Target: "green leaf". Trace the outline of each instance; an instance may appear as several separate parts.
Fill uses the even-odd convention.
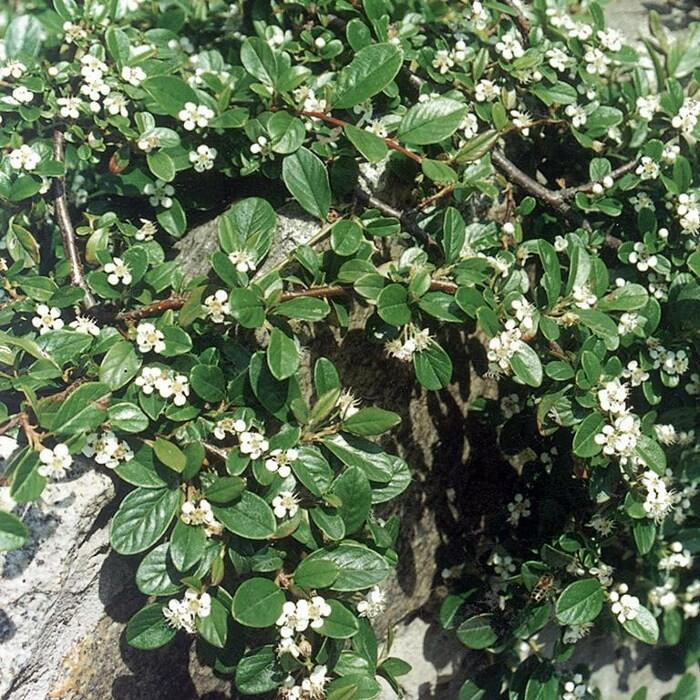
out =
[[[657,621],[651,612],[645,606],[640,606],[637,616],[633,619],[625,621],[622,625],[625,630],[632,636],[649,645],[654,645],[658,642],[659,634],[659,629]]]
[[[137,488],[125,497],[111,523],[110,541],[116,552],[123,554],[135,554],[146,550],[156,543],[165,532],[174,518],[180,503],[180,490],[167,488],[157,489]]]
[[[500,132],[493,130],[487,130],[466,142],[460,149],[455,157],[457,163],[462,164],[472,162],[480,159],[491,150],[501,136]]]
[[[359,248],[363,240],[362,230],[356,222],[345,219],[340,219],[333,227],[331,231],[331,246],[334,252],[342,256],[349,256],[354,254]]]
[[[253,37],[245,40],[241,46],[240,54],[242,63],[246,71],[266,85],[271,87],[276,85],[279,71],[275,53],[270,47],[267,42],[257,37]]]
[[[204,491],[202,496],[212,503],[221,504],[229,503],[239,497],[243,492],[247,483],[243,478],[236,476],[227,476],[223,477],[217,477]]]
[[[176,172],[175,163],[168,154],[161,150],[152,152],[147,154],[147,163],[152,174],[156,177],[166,182],[170,182],[175,178]]]
[[[188,525],[178,518],[170,538],[170,556],[173,563],[178,570],[182,572],[186,571],[199,562],[204,554],[204,548],[206,539],[206,535],[203,527]]]
[[[264,500],[250,491],[245,491],[238,502],[229,506],[213,506],[212,509],[216,517],[227,529],[235,534],[254,540],[260,540],[269,538],[276,532],[277,524],[273,512]]]
[[[273,626],[281,614],[283,605],[285,601],[285,596],[281,589],[271,580],[264,578],[251,578],[240,585],[233,596],[232,607],[232,613],[235,620],[244,626],[256,628],[263,628]]]
[[[378,553],[362,545],[345,543],[332,548],[322,548],[311,553],[307,560],[327,559],[333,561],[339,569],[339,574],[334,584],[330,586],[331,590],[346,592],[363,590],[381,582],[386,578],[390,570],[387,560]]]
[[[347,639],[352,637],[359,631],[359,627],[357,619],[354,614],[338,601],[333,598],[327,601],[331,609],[331,614],[324,619],[323,624],[318,630],[319,634],[334,639]]]
[[[38,473],[39,461],[38,453],[28,447],[15,454],[10,469],[12,476],[10,495],[17,503],[26,503],[36,500],[41,494],[48,481]]]
[[[263,306],[254,292],[246,288],[237,288],[231,290],[229,299],[230,303],[231,314],[238,322],[242,326],[246,328],[258,328],[263,324],[265,317]]]
[[[130,43],[127,34],[121,29],[114,26],[110,26],[105,33],[105,43],[108,51],[112,58],[117,64],[121,68],[128,62],[130,54]]]
[[[223,649],[226,645],[228,630],[228,612],[225,606],[216,597],[212,596],[210,614],[203,618],[197,618],[196,624],[197,632],[210,644],[218,648]]]
[[[605,422],[604,417],[596,412],[586,417],[581,423],[576,430],[573,441],[573,450],[576,455],[580,457],[592,457],[600,453],[603,447],[595,442],[595,436],[601,432]]]
[[[14,17],[7,26],[4,33],[4,45],[6,57],[10,59],[26,56],[37,56],[41,47],[43,37],[45,33],[41,23],[36,16],[28,14],[21,14]]]
[[[320,589],[329,587],[334,583],[340,573],[338,567],[333,561],[324,559],[316,559],[314,560],[304,559],[297,567],[294,573],[294,584],[302,588],[309,588]]]
[[[8,551],[20,548],[28,541],[28,532],[27,528],[21,520],[13,514],[2,511],[0,511],[0,551]]]
[[[347,109],[363,102],[383,90],[396,76],[401,66],[403,58],[401,51],[393,45],[388,43],[381,43],[367,46],[358,51],[349,65],[343,68],[338,76],[332,102],[334,108]]]
[[[541,385],[543,377],[543,369],[539,357],[533,348],[525,343],[521,343],[511,358],[510,363],[516,378],[529,386],[538,387]]]
[[[358,467],[363,470],[368,479],[382,483],[386,483],[391,480],[392,470],[391,458],[377,445],[360,437],[340,434],[334,434],[323,439],[322,444],[344,464],[349,467]]]
[[[136,433],[143,432],[148,427],[149,421],[148,417],[144,414],[138,406],[129,402],[123,401],[111,405],[108,411],[108,420],[111,428],[117,430],[130,433]]]
[[[273,376],[279,380],[283,380],[294,374],[298,370],[300,360],[296,342],[280,329],[275,327],[271,330],[269,343],[266,354],[268,366]]]
[[[397,135],[400,140],[407,144],[422,145],[437,143],[445,139],[454,133],[461,123],[467,111],[466,105],[451,99],[443,98],[439,98],[420,103],[411,107],[401,122]]]
[[[142,360],[136,353],[131,343],[124,341],[119,341],[111,346],[105,355],[100,366],[99,373],[100,382],[106,384],[112,391],[116,391],[134,378],[142,365]]]
[[[463,622],[459,627],[457,631],[457,638],[467,647],[473,649],[485,649],[494,645],[498,641],[498,636],[492,627],[493,615],[489,614],[480,614],[472,617]]]
[[[92,430],[99,426],[105,419],[107,414],[107,402],[110,395],[110,388],[105,384],[97,382],[90,382],[81,385],[74,391],[69,396],[60,406],[52,420],[53,431],[61,435],[71,435]]]
[[[152,446],[155,454],[159,461],[169,468],[180,474],[186,467],[187,459],[183,451],[176,445],[172,442],[157,436]]]
[[[388,148],[384,140],[373,133],[365,129],[361,129],[349,124],[344,127],[345,134],[348,139],[368,162],[375,163],[381,161],[388,155]]]
[[[603,604],[603,591],[598,579],[589,578],[576,581],[565,588],[556,601],[555,612],[557,621],[563,625],[581,624],[592,621],[600,614]]]
[[[172,237],[179,238],[187,231],[187,218],[182,206],[178,200],[174,199],[170,208],[159,210],[156,216],[158,222]]]
[[[223,371],[216,365],[200,364],[194,366],[190,373],[190,383],[194,392],[204,400],[208,402],[217,402],[222,400],[225,395],[226,380]]]
[[[179,592],[183,587],[179,580],[179,575],[169,556],[170,545],[166,542],[160,545],[147,554],[141,562],[136,572],[136,583],[140,592],[146,595],[162,596],[173,595]]]
[[[691,673],[686,673],[681,678],[676,688],[672,694],[669,700],[696,700],[700,694],[698,688],[698,680],[696,676]]]
[[[401,422],[400,416],[393,412],[374,407],[367,407],[358,411],[343,421],[343,429],[353,434],[367,436],[382,434]]]
[[[364,674],[350,674],[334,680],[328,685],[326,692],[326,700],[373,700],[377,698],[382,689],[374,677]]]
[[[394,326],[402,326],[409,322],[411,318],[411,312],[407,303],[408,295],[406,288],[402,285],[393,283],[383,288],[380,292],[377,298],[377,311],[380,317],[387,323]]]
[[[278,660],[274,646],[268,645],[248,652],[236,665],[235,676],[235,685],[239,692],[246,694],[261,694],[277,689],[287,674],[278,664]]]
[[[330,312],[330,308],[328,304],[325,300],[310,297],[304,298],[299,297],[282,303],[274,309],[274,313],[287,317],[292,318],[300,319],[312,322],[316,322],[325,318]]]
[[[143,80],[141,86],[157,105],[158,113],[163,113],[176,117],[187,101],[198,105],[200,101],[195,91],[180,78],[173,76],[162,75]]]
[[[418,381],[426,388],[430,390],[438,390],[448,386],[452,378],[452,372],[453,366],[450,358],[441,346],[434,342],[430,342],[432,343],[424,350],[413,355],[413,363]]]
[[[443,228],[442,245],[445,257],[446,263],[452,263],[458,260],[465,242],[466,236],[466,228],[464,220],[459,211],[453,207],[448,207],[445,212],[443,222]]]
[[[371,508],[372,489],[366,476],[362,469],[358,467],[350,467],[334,481],[331,492],[339,498],[341,502],[338,511],[343,521],[347,536],[355,533],[363,527]]]
[[[648,294],[645,288],[637,284],[629,283],[617,288],[612,292],[599,300],[596,307],[601,311],[631,311],[640,309],[646,306],[648,302]]]
[[[133,647],[144,650],[155,649],[163,646],[173,639],[176,633],[176,629],[170,626],[163,613],[164,606],[160,603],[154,603],[139,610],[129,621],[126,627],[125,634],[128,644]]]
[[[294,153],[285,157],[283,161],[282,170],[283,181],[292,195],[301,206],[312,215],[322,220],[326,218],[330,207],[331,193],[327,170],[323,162],[307,148],[303,147]]]

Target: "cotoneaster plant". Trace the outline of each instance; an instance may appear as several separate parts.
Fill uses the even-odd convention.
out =
[[[111,544],[122,555],[143,555],[135,582],[151,601],[127,624],[127,642],[141,649],[159,648],[178,634],[196,635],[199,656],[233,681],[238,693],[294,699],[370,699],[380,695],[379,675],[400,694],[400,676],[411,668],[380,644],[370,622],[385,610],[382,582],[397,562],[398,517],[385,509],[410,483],[410,466],[373,439],[395,427],[399,417],[348,391],[330,359],[319,358],[307,372],[299,334],[310,326],[331,325],[342,334],[358,306],[368,344],[382,344],[389,357],[412,366],[417,383],[434,392],[465,379],[471,369],[452,362],[448,331],[461,328],[483,344],[470,360],[501,398],[474,400],[468,419],[493,427],[494,448],[513,464],[513,499],[443,571],[441,620],[469,649],[486,650],[483,672],[466,681],[459,698],[595,698],[575,648],[585,636],[600,633],[677,646],[688,667],[700,659],[700,583],[693,557],[699,548],[697,435],[700,199],[697,140],[700,136],[700,29],[672,40],[652,15],[652,37],[636,48],[604,22],[601,3],[559,0],[443,2],[373,0],[241,3],[53,0],[23,3],[19,14],[3,10],[0,76],[0,219],[4,236],[0,322],[1,449],[8,511],[0,513],[0,549],[22,548],[28,536],[20,514],[54,480],[68,477],[80,454],[132,486],[112,520]],[[275,240],[276,208],[290,197],[319,222],[317,235],[276,264],[265,264]],[[186,279],[172,243],[196,223],[220,215],[210,274]],[[695,697],[695,680],[684,676],[674,698]],[[381,173],[392,185],[381,195],[367,187]]]

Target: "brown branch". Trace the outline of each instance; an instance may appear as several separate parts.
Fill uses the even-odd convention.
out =
[[[305,289],[293,290],[285,292],[281,295],[279,301],[284,302],[299,298],[309,297],[312,298],[331,298],[347,296],[353,288],[344,286],[324,286]]]
[[[429,206],[450,195],[454,192],[455,186],[453,185],[447,185],[432,195],[424,198],[419,202],[418,207],[419,209],[423,209]]]
[[[132,310],[119,313],[116,315],[115,320],[125,322],[131,322],[136,321],[153,316],[157,316],[170,309],[175,310],[182,308],[188,297],[184,295],[176,295]]]
[[[513,9],[517,14],[511,17],[512,20],[515,24],[523,40],[525,48],[530,48],[530,43],[529,38],[530,26],[529,22],[512,0],[500,0],[506,5]]]
[[[88,381],[87,378],[81,377],[76,380],[62,391],[41,398],[41,400],[51,403],[59,402],[64,400],[80,386]]]
[[[582,185],[567,188],[559,192],[564,199],[573,199],[579,192],[584,193],[591,193],[594,188],[595,182],[591,181]],[[614,181],[635,170],[639,162],[638,158],[626,163],[611,171],[608,176]]]
[[[300,116],[304,116],[319,119],[330,125],[342,128],[352,125],[342,120],[322,112],[312,111],[302,111],[297,112]],[[407,149],[393,139],[387,137],[382,139],[387,147],[418,163],[422,163],[423,157]]]
[[[89,308],[97,304],[86,281],[80,256],[77,248],[75,232],[70,216],[65,191],[65,182],[64,177],[54,178],[53,191],[55,216],[62,235],[62,241],[66,257],[70,266],[72,284],[80,288],[85,292],[82,302],[85,308]],[[65,164],[64,135],[60,129],[55,129],[53,136],[53,158],[60,163]]]

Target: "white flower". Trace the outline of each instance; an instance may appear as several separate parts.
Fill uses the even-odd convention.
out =
[[[591,519],[588,525],[603,537],[608,537],[614,530],[615,526],[615,522],[612,518],[605,517],[598,513],[596,513]]]
[[[477,84],[475,90],[475,97],[478,102],[491,101],[498,97],[500,90],[497,84],[487,79],[482,79]]]
[[[607,74],[611,62],[604,52],[597,48],[596,47],[588,46],[584,55],[584,59],[587,64],[586,67],[586,72],[591,75],[595,75],[596,74],[602,76]]]
[[[292,637],[282,637],[279,641],[276,650],[277,655],[281,656],[285,654],[291,654],[295,659],[302,655],[302,650]]]
[[[111,469],[116,468],[122,462],[127,462],[134,458],[134,454],[130,446],[124,441],[120,441],[112,431],[105,431],[101,433],[93,433],[87,436],[87,442],[81,453],[90,458],[94,458],[95,462]]]
[[[560,235],[556,235],[554,242],[554,247],[557,252],[562,252],[566,250],[568,246],[566,239]]]
[[[320,628],[323,623],[323,618],[328,617],[331,613],[331,608],[322,596],[317,595],[312,597],[309,601],[299,601],[297,605],[301,603],[307,603],[306,614],[309,620],[311,628],[316,629]]]
[[[120,284],[129,285],[132,280],[132,276],[128,266],[121,258],[115,257],[112,261],[104,265],[104,272],[108,274],[107,280],[110,285],[115,286]]]
[[[46,478],[60,479],[64,477],[73,460],[66,445],[62,443],[58,443],[53,449],[48,448],[44,448],[40,451],[39,456],[41,464],[38,469],[39,475]]]
[[[509,513],[507,520],[512,526],[517,526],[521,518],[525,518],[531,516],[531,501],[519,493],[514,496],[514,500],[508,504],[507,508]]]
[[[589,309],[596,304],[597,298],[590,288],[588,284],[575,285],[572,290],[572,296],[576,307],[583,309]]]
[[[521,58],[524,54],[524,49],[517,36],[513,33],[506,34],[496,43],[495,48],[497,52],[507,61],[511,61],[515,58]]]
[[[523,297],[518,299],[514,299],[511,303],[511,307],[515,313],[516,318],[519,322],[520,328],[525,333],[531,332],[534,328],[534,321],[535,307]]]
[[[623,583],[617,586],[617,588],[609,593],[609,597],[611,604],[611,611],[617,618],[620,623],[635,619],[638,616],[640,608],[640,602],[638,598],[627,593],[628,589],[627,585]]]
[[[652,95],[650,96],[642,96],[637,98],[636,105],[637,111],[640,117],[645,121],[651,121],[660,109],[660,96],[656,95]]]
[[[12,150],[8,156],[10,165],[13,169],[17,170],[34,171],[39,164],[42,158],[29,145],[25,144],[20,147],[20,148]]]
[[[228,298],[228,294],[224,289],[219,289],[214,294],[207,297],[204,301],[203,308],[206,314],[216,323],[223,323],[231,312]]]
[[[139,386],[145,395],[151,395],[163,379],[167,377],[167,373],[157,367],[144,367],[139,375],[135,378],[134,383]]]
[[[175,599],[171,599],[166,607],[163,608],[163,614],[170,626],[176,629],[182,629],[191,634],[195,632],[194,621],[189,610],[182,602]]]
[[[532,121],[531,115],[527,112],[516,110],[511,110],[510,115],[513,123],[522,133],[525,137],[529,135],[529,128],[528,128]]]
[[[564,692],[562,696],[562,700],[579,700],[585,697],[588,691],[588,687],[585,683],[582,674],[575,674],[571,680],[564,683]]]
[[[505,323],[505,330],[489,340],[488,347],[487,356],[490,363],[497,366],[501,371],[508,371],[510,367],[510,360],[515,353],[523,344],[521,338],[522,334],[514,320],[510,319]]]
[[[145,219],[139,219],[142,225],[136,232],[134,236],[136,240],[141,241],[148,241],[153,240],[154,236],[157,231],[157,227],[152,221]]]
[[[128,102],[126,97],[122,93],[113,92],[106,97],[104,101],[104,106],[108,113],[113,116],[120,115],[125,118],[128,117],[128,113],[127,106]]]
[[[164,334],[159,330],[150,322],[140,322],[136,330],[136,341],[140,352],[145,353],[152,351],[158,353],[162,353],[165,349]]]
[[[59,112],[60,116],[66,119],[70,118],[75,119],[79,118],[81,109],[83,104],[79,97],[61,97],[57,99],[57,103],[60,107]]]
[[[636,242],[633,247],[633,251],[629,254],[628,259],[629,262],[636,265],[637,269],[641,272],[645,272],[656,267],[658,263],[658,258],[647,249],[644,243],[640,242]]]
[[[34,97],[34,93],[24,86],[18,86],[11,91],[12,98],[16,103],[21,104],[27,104],[31,102]]]
[[[297,460],[299,455],[298,450],[291,448],[284,450],[278,448],[271,451],[268,457],[265,461],[265,466],[267,470],[274,473],[278,473],[280,477],[287,478],[291,472],[291,463]]]
[[[627,386],[619,381],[619,378],[604,384],[603,388],[597,392],[598,400],[602,410],[615,414],[622,414],[626,412],[626,400],[629,392]]]
[[[247,427],[245,421],[238,419],[234,419],[230,417],[225,417],[218,420],[213,431],[215,437],[220,440],[225,439],[227,433],[241,433],[246,431]]]
[[[147,183],[143,189],[143,193],[149,196],[149,203],[154,207],[161,206],[167,209],[172,207],[173,201],[172,197],[175,192],[174,186],[158,178],[154,183]]]
[[[567,22],[565,19],[565,23],[568,30],[568,34],[570,38],[576,38],[581,41],[585,41],[591,37],[593,33],[593,29],[589,24],[573,22],[569,17]]]
[[[18,447],[18,443],[15,439],[5,435],[0,435],[0,459],[5,460],[9,459],[12,454],[16,451]]]
[[[303,632],[309,627],[309,602],[305,600],[300,600],[296,602],[288,601],[283,604],[282,612],[275,624],[280,628],[280,634],[282,638],[287,638],[292,637],[295,632]]]
[[[87,37],[87,32],[80,26],[69,21],[65,21],[62,26],[64,34],[64,39],[66,43],[70,44],[78,40],[81,40]]]
[[[587,119],[587,114],[585,110],[582,106],[575,104],[570,104],[566,106],[565,111],[566,115],[570,117],[575,128],[579,128],[585,126]]]
[[[688,382],[685,387],[685,391],[692,396],[696,396],[700,395],[700,374],[696,373],[691,374]]]
[[[189,151],[189,159],[193,166],[196,172],[203,172],[213,168],[215,159],[217,155],[217,150],[202,143],[195,151]]]
[[[474,0],[471,6],[469,19],[474,23],[476,30],[482,30],[486,28],[490,20],[490,15],[488,11],[479,0]]]
[[[230,261],[235,267],[238,272],[244,273],[256,270],[256,260],[255,255],[251,252],[243,250],[233,251],[227,255]]]
[[[617,52],[621,50],[623,46],[624,36],[621,32],[613,28],[602,31],[598,31],[597,35],[604,47],[608,50],[613,52]]]
[[[601,561],[599,561],[597,565],[589,568],[589,573],[597,578],[602,586],[606,588],[612,585],[613,581],[612,575],[614,571],[613,567]]]
[[[674,426],[670,424],[659,424],[654,426],[654,431],[657,439],[661,444],[669,446],[675,444],[678,440],[678,435]]]
[[[135,87],[140,85],[146,78],[146,74],[142,68],[138,66],[132,67],[128,66],[124,66],[121,71],[121,76],[123,80]]]
[[[268,139],[262,135],[257,137],[256,141],[250,146],[250,150],[252,154],[256,155],[263,154],[267,151],[268,147]]]
[[[509,578],[514,573],[517,568],[510,555],[501,555],[500,553],[493,551],[488,560],[489,565],[493,566],[496,575],[505,580]]]
[[[344,389],[339,396],[337,404],[338,410],[341,420],[345,420],[358,412],[361,401],[354,396],[350,390]]]
[[[620,457],[624,460],[630,459],[634,454],[638,439],[641,433],[638,418],[631,414],[624,414],[615,418],[612,424],[603,425],[602,432],[594,436],[594,441],[603,448],[603,453],[609,456],[616,456]]]
[[[59,309],[55,307],[50,307],[45,304],[39,304],[36,308],[36,316],[32,318],[32,325],[39,330],[40,336],[50,331],[62,329],[65,323],[61,318],[61,313]]]
[[[240,451],[245,454],[249,455],[251,459],[255,460],[260,458],[269,448],[269,443],[262,433],[246,431],[240,434]]]
[[[0,66],[0,78],[4,79],[9,78],[19,79],[23,76],[27,69],[26,65],[19,61],[13,60],[6,63],[2,66]]]
[[[280,494],[274,497],[272,503],[273,511],[276,517],[281,519],[287,517],[293,517],[297,512],[299,508],[298,499],[294,493],[290,491],[282,491]]]
[[[565,644],[574,644],[587,636],[593,627],[593,622],[588,622],[586,623],[569,625],[565,630],[562,639]]]
[[[302,696],[311,700],[317,700],[325,697],[325,686],[329,680],[327,676],[327,667],[324,665],[315,665],[312,671],[308,678],[303,679],[301,684]]]
[[[679,222],[684,234],[697,234],[700,229],[700,209],[694,195],[683,193],[678,198],[677,214],[680,218]]]
[[[688,135],[692,134],[696,127],[700,116],[700,102],[690,97],[686,97],[683,104],[680,109],[678,114],[672,120],[672,127],[680,130],[683,134]]]
[[[618,325],[618,333],[621,335],[626,335],[632,333],[643,324],[643,320],[641,316],[634,312],[626,312],[621,315]]]
[[[659,178],[660,172],[660,166],[651,157],[645,156],[641,158],[640,163],[636,169],[636,174],[639,175],[642,181]]]
[[[214,112],[208,107],[204,105],[197,105],[192,102],[186,102],[183,109],[178,114],[178,119],[183,122],[184,130],[191,131],[197,127],[206,128],[210,120],[214,118]]]
[[[561,72],[566,71],[571,62],[570,56],[563,50],[557,47],[547,50],[546,56],[551,67]]]
[[[189,589],[185,592],[184,602],[185,606],[193,617],[204,618],[209,617],[211,610],[211,598],[209,594],[205,593],[198,594],[195,590]]]
[[[500,410],[506,420],[518,414],[522,409],[520,405],[519,396],[514,393],[502,397],[500,400]]]
[[[356,606],[359,616],[373,619],[382,614],[386,608],[386,594],[378,586],[374,586]]]
[[[318,99],[312,89],[307,86],[302,86],[293,91],[293,95],[296,103],[301,105],[302,110],[306,112],[325,112],[327,104],[325,99]]]
[[[184,375],[177,374],[172,378],[165,379],[161,378],[158,382],[157,386],[160,396],[165,399],[172,398],[174,405],[179,407],[186,404],[190,391],[188,378]]]
[[[446,74],[454,66],[454,62],[450,54],[447,50],[441,49],[436,52],[435,57],[432,62],[433,67],[442,75]]]
[[[154,132],[147,132],[140,136],[137,142],[137,145],[139,149],[147,153],[151,152],[155,149],[159,147],[161,142],[158,134]]]

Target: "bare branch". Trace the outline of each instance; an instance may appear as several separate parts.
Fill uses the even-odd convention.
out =
[[[86,309],[96,305],[96,301],[85,279],[83,268],[77,246],[74,228],[70,218],[65,189],[65,181],[63,177],[54,178],[54,211],[61,232],[64,251],[70,266],[72,284],[81,288],[84,292],[82,303]],[[59,129],[55,129],[53,136],[53,156],[56,161],[63,163],[65,158],[64,147],[64,133]]]
[[[140,320],[147,317],[158,316],[170,309],[176,310],[182,308],[188,297],[185,295],[177,295],[128,311],[122,312],[116,315],[115,320],[125,322],[131,322]]]

